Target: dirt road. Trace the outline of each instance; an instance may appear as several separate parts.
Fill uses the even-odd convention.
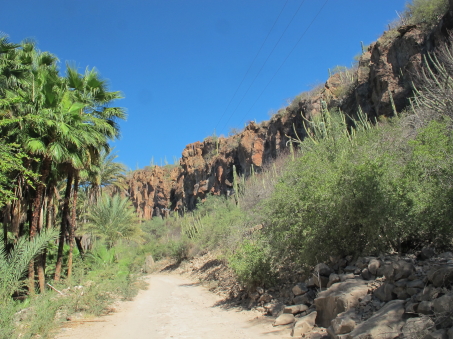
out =
[[[245,311],[239,311],[233,308],[228,309],[219,305],[220,298],[203,287],[178,275],[150,275],[147,279],[149,288],[140,292],[132,301],[122,303],[118,312],[98,319],[94,322],[81,323],[77,326],[64,328],[56,338],[61,339],[85,339],[89,338],[102,339],[160,339],[175,338],[220,339],[289,338],[289,328],[272,328],[272,318],[260,316],[257,312]]]

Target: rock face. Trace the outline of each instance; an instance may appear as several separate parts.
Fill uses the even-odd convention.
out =
[[[339,108],[350,116],[354,116],[360,107],[370,118],[393,115],[392,98],[397,111],[401,111],[408,103],[412,88],[412,75],[422,62],[424,54],[433,50],[453,27],[453,15],[451,11],[431,33],[427,34],[418,26],[403,26],[398,29],[387,32],[366,50],[360,58],[358,69],[353,72],[350,83],[345,84],[340,73],[333,74],[321,88],[305,98],[296,100],[289,106],[281,110],[268,121],[258,124],[250,122],[244,131],[227,138],[208,137],[202,142],[197,142],[187,145],[183,151],[179,166],[172,169],[156,167],[146,170],[136,171],[129,180],[128,194],[137,210],[137,215],[146,220],[167,213],[167,208],[174,211],[181,211],[185,208],[189,210],[195,207],[197,200],[202,200],[209,194],[220,195],[233,193],[233,164],[239,174],[248,176],[252,170],[258,170],[287,148],[288,137],[304,139],[305,135],[302,116],[309,120],[320,113],[323,102],[330,108]],[[378,266],[374,263],[369,269],[370,275],[375,275]]]
[[[136,170],[128,181],[128,194],[137,212],[138,217],[142,219],[148,220],[155,216],[164,216],[169,212],[168,206],[173,200],[177,205],[178,201],[178,195],[182,194],[179,188],[181,181],[181,168],[170,168],[154,166],[151,170]]]

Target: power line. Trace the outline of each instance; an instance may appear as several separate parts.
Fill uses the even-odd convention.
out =
[[[293,47],[287,56],[283,61],[268,83],[267,83],[265,87],[260,94],[248,111],[247,111],[245,115],[247,115],[252,109],[258,101],[269,85],[275,77],[276,75],[293,52],[299,43],[305,35],[309,29],[321,13],[324,8],[327,4],[329,0],[326,0],[323,5],[314,18],[310,23],[306,29]]]
[[[216,126],[216,129],[223,118],[228,109],[237,93],[239,89],[243,83],[249,72],[251,68],[258,56],[266,42],[279,19],[289,0],[286,0],[285,4],[284,5],[276,19],[273,24],[262,44],[251,63],[246,72],[240,83],[236,89],[228,104],[225,109],[220,118]]]
[[[225,128],[240,105],[252,86],[259,75],[263,69],[270,57],[273,53],[277,46],[280,42],[283,36],[301,8],[305,1],[306,0],[303,0],[296,11],[287,25],[285,29],[280,36],[270,53],[267,57],[265,61],[256,75],[249,86],[239,102],[236,106],[234,110],[229,117],[227,121],[223,127],[223,129]]]

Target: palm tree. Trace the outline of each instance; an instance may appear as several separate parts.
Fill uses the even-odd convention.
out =
[[[77,198],[79,182],[80,170],[88,170],[102,164],[101,154],[101,150],[107,151],[108,147],[107,140],[113,140],[119,136],[119,128],[116,121],[118,119],[125,119],[126,115],[122,108],[108,106],[112,101],[122,98],[119,92],[109,92],[107,88],[107,82],[101,78],[95,69],[87,69],[83,75],[78,73],[76,69],[71,65],[67,65],[66,75],[65,79],[73,102],[77,102],[80,106],[79,111],[79,116],[84,118],[84,122],[80,126],[80,133],[87,137],[82,146],[75,149],[73,154],[75,159],[80,159],[80,166],[72,165],[72,170],[71,177],[74,181],[72,213],[71,222],[68,222],[69,211],[68,207],[63,209],[63,217],[60,238],[64,237],[64,222],[68,227],[70,248],[68,262],[68,277],[70,277],[72,272],[72,262],[76,217]],[[59,248],[55,278],[57,281],[61,272],[62,252],[63,248],[61,243]],[[65,198],[65,203],[70,200]],[[70,191],[65,191],[70,194]]]
[[[123,164],[115,161],[118,156],[117,154],[109,150],[102,150],[100,154],[100,158],[98,166],[93,166],[89,168],[89,170],[84,173],[84,185],[86,185],[89,191],[90,201],[94,204],[103,192],[103,187],[112,187],[110,194],[118,193],[127,188],[125,172],[127,167]]]
[[[92,206],[89,211],[87,216],[88,222],[86,230],[90,231],[93,235],[105,241],[108,247],[111,248],[121,239],[137,242],[142,242],[142,232],[138,223],[134,208],[132,207],[128,198],[122,198],[118,195],[111,196],[104,194],[98,201],[96,205]]]
[[[22,237],[15,246],[13,250],[7,253],[5,246],[0,241],[0,303],[3,305],[9,301],[12,293],[19,290],[22,284],[22,278],[28,267],[29,263],[39,252],[43,250],[50,241],[56,238],[57,233],[54,229],[44,231],[38,236],[31,240]]]

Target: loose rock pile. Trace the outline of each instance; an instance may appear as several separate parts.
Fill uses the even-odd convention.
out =
[[[389,255],[377,257],[363,257],[355,259],[350,256],[343,258],[332,258],[328,264],[322,263],[315,266],[310,277],[290,288],[286,287],[267,289],[257,288],[255,292],[249,294],[250,302],[249,306],[276,317],[274,326],[293,324],[291,335],[295,337],[314,338],[446,338],[453,339],[453,253],[448,252],[437,255],[431,248],[424,248],[420,253],[406,256]]]

